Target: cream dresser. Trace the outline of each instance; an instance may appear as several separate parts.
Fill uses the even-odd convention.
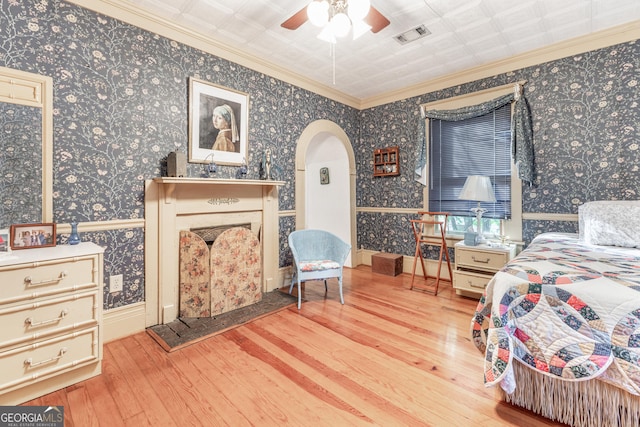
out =
[[[103,248],[93,243],[85,242],[73,246],[67,245],[14,251],[6,257],[0,258],[0,362],[0,405],[16,405],[94,376],[101,373],[102,339]]]

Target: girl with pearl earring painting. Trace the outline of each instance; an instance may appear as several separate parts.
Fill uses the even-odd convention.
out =
[[[238,130],[234,114],[232,109],[228,104],[223,104],[214,109],[212,117],[213,126],[218,130],[218,134],[212,146],[212,150],[217,151],[237,152],[236,145],[239,140]]]

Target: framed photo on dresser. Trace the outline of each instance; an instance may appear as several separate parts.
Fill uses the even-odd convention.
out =
[[[0,229],[0,258],[6,255],[11,253],[10,236],[10,230],[8,229]]]
[[[10,227],[10,244],[12,250],[56,246],[56,223],[38,223],[34,224],[15,224]]]

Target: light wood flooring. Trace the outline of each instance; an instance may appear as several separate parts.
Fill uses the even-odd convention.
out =
[[[482,355],[470,341],[470,323],[477,301],[455,295],[449,282],[441,282],[439,296],[409,289],[411,278],[408,274],[392,277],[372,273],[368,266],[345,270],[345,306],[339,303],[336,282],[331,282],[326,297],[322,282],[309,282],[304,293],[306,299],[300,311],[294,306],[168,354],[145,332],[107,343],[104,348],[103,374],[32,401],[27,405],[64,405],[65,427],[106,426],[285,426],[548,426],[557,424],[495,400],[493,389],[485,389],[482,379]]]

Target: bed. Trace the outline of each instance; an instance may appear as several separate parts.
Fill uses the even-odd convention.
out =
[[[579,234],[544,233],[534,238],[530,245],[493,277],[480,300],[472,321],[472,337],[475,344],[484,354],[484,381],[487,386],[495,386],[502,399],[552,419],[574,426],[637,426],[640,422],[640,235],[640,201],[626,202],[588,202],[579,208]]]

